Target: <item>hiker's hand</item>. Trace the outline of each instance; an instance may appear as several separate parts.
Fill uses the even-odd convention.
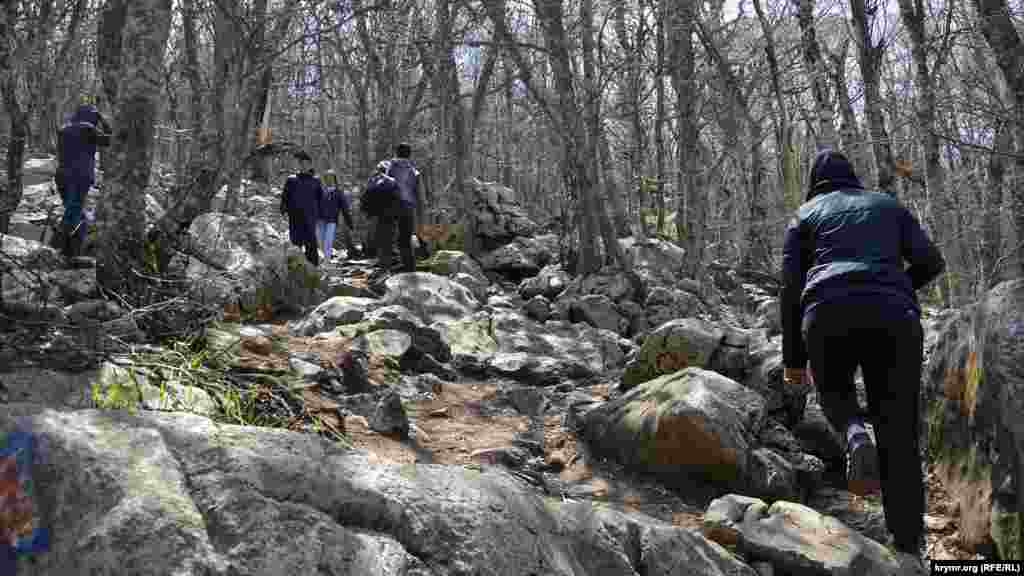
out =
[[[787,385],[801,386],[807,381],[807,374],[806,369],[800,368],[787,368],[784,368],[783,382]]]

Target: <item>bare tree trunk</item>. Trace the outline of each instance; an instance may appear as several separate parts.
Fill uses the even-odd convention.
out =
[[[1024,42],[1014,25],[1006,0],[974,0],[981,20],[979,25],[986,40],[996,56],[996,61],[1013,96],[1014,110],[1014,137],[1016,141],[1016,170],[1019,178],[1024,176]],[[1012,186],[1011,207],[1018,239],[1024,239],[1024,185]],[[1018,246],[1015,260],[1018,266],[1018,273],[1024,275],[1024,249]],[[1024,506],[1024,491],[1018,491],[1018,508]],[[1024,554],[1024,539],[1019,546],[1018,555]]]
[[[681,0],[673,6],[668,19],[670,23],[673,62],[672,81],[676,93],[677,133],[677,159],[679,170],[677,181],[679,200],[676,222],[677,234],[685,246],[688,272],[696,278],[703,265],[702,260],[705,241],[704,237],[706,224],[704,195],[698,185],[699,155],[696,101],[698,93],[695,80],[695,58],[692,40],[697,14],[697,8],[693,0]]]
[[[666,72],[665,61],[665,46],[666,40],[663,22],[667,14],[667,2],[660,2],[658,10],[660,11],[656,26],[656,46],[657,72],[655,80],[656,84],[656,108],[654,129],[655,135],[656,159],[656,185],[657,207],[656,234],[661,234],[664,228],[666,212],[665,191],[665,181],[667,177],[665,166],[666,155],[664,133],[665,129],[666,111],[665,76]],[[641,219],[646,227],[646,219],[642,215]]]
[[[977,296],[981,296],[997,283],[1000,275],[996,267],[1002,243],[1002,219],[1000,213],[1003,201],[1003,195],[1005,184],[1006,154],[1010,152],[1013,143],[1012,130],[1004,123],[997,129],[994,139],[994,151],[990,153],[987,166],[988,182],[977,186],[982,213],[982,232],[980,244],[980,277]]]
[[[951,196],[945,189],[945,173],[941,162],[940,143],[935,129],[936,99],[928,57],[928,42],[925,29],[926,14],[923,0],[899,0],[903,23],[910,35],[915,70],[917,119],[918,127],[923,138],[927,189],[930,197],[937,199],[944,205],[941,227],[947,231],[952,230],[957,211]],[[967,283],[962,271],[961,240],[952,236],[945,245],[946,258],[952,265],[947,267],[945,275],[946,283],[947,305],[958,305],[966,296]]]
[[[37,147],[54,151],[56,134],[59,124],[60,115],[58,103],[55,99],[56,86],[58,81],[66,76],[68,69],[72,62],[69,56],[71,49],[78,41],[78,30],[86,13],[87,0],[75,0],[68,26],[65,31],[61,46],[55,61],[55,67],[45,80],[39,102],[41,108],[40,119],[36,134]]]
[[[854,165],[857,174],[866,174],[872,166],[869,155],[866,156],[862,150],[862,138],[849,93],[846,72],[846,63],[849,44],[848,40],[842,43],[838,51],[828,53],[830,64],[828,70],[831,78],[840,112],[841,123],[840,128],[840,147]]]
[[[140,216],[145,213],[145,198],[141,191],[148,186],[154,130],[161,90],[159,79],[169,35],[171,16],[171,0],[139,0],[126,3],[123,33],[124,45],[136,48],[122,52],[118,60],[123,64],[119,77],[125,81],[118,89],[114,138],[111,142],[113,165],[109,167],[105,185],[108,190],[100,204],[97,278],[106,288],[117,291],[136,286],[138,279],[132,271],[142,263],[145,222]]]
[[[630,171],[627,188],[629,198],[635,189],[637,196],[637,227],[636,234],[641,242],[647,233],[643,215],[648,203],[643,177],[647,138],[642,117],[641,97],[644,87],[642,70],[646,37],[646,0],[639,0],[639,10],[638,25],[635,37],[631,40],[626,27],[627,1],[620,2],[615,8],[615,28],[620,46],[627,56],[626,67],[628,71],[621,76],[620,85],[622,105],[628,116],[632,139],[629,155],[630,161]],[[602,152],[607,162],[611,159],[606,138],[602,140]]]
[[[22,173],[24,152],[28,135],[27,116],[23,110],[18,94],[18,86],[20,82],[20,63],[15,61],[15,25],[19,16],[19,2],[9,2],[0,9],[0,92],[10,124],[10,139],[8,144],[6,162],[7,181],[0,184],[0,234],[8,234],[11,217],[21,202],[23,190]]]
[[[837,141],[833,119],[833,105],[830,98],[827,83],[827,75],[816,35],[814,20],[815,0],[792,0],[797,9],[798,15],[798,21],[801,31],[801,45],[806,72],[811,81],[812,92],[817,108],[818,131],[816,135],[817,149],[821,150],[835,147]]]
[[[885,48],[884,41],[873,42],[871,30],[878,7],[875,0],[850,0],[853,23],[856,30],[855,38],[858,48],[858,61],[864,86],[864,106],[875,159],[876,184],[878,189],[895,195],[892,167],[893,157],[882,109],[883,104],[880,94],[880,74]]]
[[[595,59],[595,32],[593,26],[594,15],[593,0],[581,0],[583,65],[586,90],[586,103],[585,108],[589,121],[587,154],[592,159],[593,172],[591,180],[596,186],[593,198],[611,201],[617,224],[628,230],[621,206],[621,197],[609,182],[611,175],[610,162],[604,142],[601,114],[601,91],[598,83]],[[602,202],[595,202],[593,216],[597,218],[605,249],[605,259],[623,265],[622,255],[618,241],[617,231],[621,232],[623,228],[615,229]]]
[[[781,85],[781,78],[774,39],[774,31],[764,13],[759,0],[753,0],[753,5],[766,41],[765,49],[772,85],[778,119],[776,134],[776,141],[779,152],[779,189],[781,193],[780,204],[784,209],[794,210],[799,203],[799,178],[793,139],[793,129]]]

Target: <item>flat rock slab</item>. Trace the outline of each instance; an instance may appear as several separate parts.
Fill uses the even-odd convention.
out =
[[[60,412],[33,405],[13,404],[0,407],[0,433],[19,427],[33,431],[40,447],[33,471],[39,514],[51,534],[50,549],[21,570],[35,576],[74,575],[258,575],[309,574],[332,575],[632,575],[755,576],[755,572],[720,546],[684,528],[659,523],[649,518],[540,496],[521,481],[495,467],[476,470],[453,466],[388,464],[313,436],[283,430],[220,425],[197,415],[86,411]]]
[[[795,576],[896,576],[902,573],[900,564],[895,555],[879,543],[863,536],[833,517],[824,515],[806,506],[792,502],[778,501],[769,506],[761,500],[735,495],[728,495],[712,502],[705,517],[704,534],[725,544],[734,544],[750,561],[765,561],[771,563],[778,572]]]

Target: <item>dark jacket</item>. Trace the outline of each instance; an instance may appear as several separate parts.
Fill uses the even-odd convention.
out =
[[[879,297],[881,301],[909,306],[920,312],[915,292],[943,272],[945,263],[937,248],[927,237],[916,218],[896,198],[883,193],[864,190],[847,160],[840,155],[825,151],[819,155],[813,168],[808,198],[789,225],[785,235],[783,259],[783,289],[781,301],[784,359],[785,367],[803,368],[808,360],[801,330],[803,316],[819,304],[868,295]],[[909,268],[904,269],[904,261],[910,262]]]
[[[84,105],[78,108],[67,123],[62,126],[58,133],[58,171],[63,178],[84,182],[90,185],[95,182],[95,156],[98,146],[105,147],[109,145],[109,127],[94,106]]]
[[[316,241],[316,223],[319,216],[319,207],[322,187],[319,179],[310,173],[302,173],[289,176],[283,190],[281,202],[281,212],[287,212],[289,219],[289,236],[292,244],[299,246]]]
[[[395,179],[398,185],[399,191],[399,199],[403,208],[416,208],[418,201],[418,188],[419,172],[412,160],[405,158],[395,158],[390,161],[390,167],[388,171],[388,175]]]
[[[333,186],[328,187],[322,187],[319,206],[319,218],[324,221],[337,223],[338,219],[338,214],[341,213],[347,226],[351,229],[353,226],[349,199],[346,193],[342,190]]]

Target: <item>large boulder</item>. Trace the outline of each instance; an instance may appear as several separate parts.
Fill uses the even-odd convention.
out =
[[[77,574],[112,575],[189,574],[425,576],[490,575],[689,574],[700,576],[756,576],[724,548],[687,529],[663,524],[646,517],[540,496],[536,490],[496,466],[479,470],[428,464],[392,464],[314,437],[283,430],[220,425],[197,415],[85,411],[59,412],[29,405],[0,406],[0,433],[23,427],[36,434],[39,452],[32,470],[39,515],[50,533],[49,551],[37,554],[31,567],[23,560],[22,571],[38,576]]]
[[[389,305],[376,308],[367,312],[362,321],[357,323],[343,326],[338,330],[346,337],[355,338],[373,331],[386,330],[392,330],[407,333],[411,338],[411,344],[417,352],[430,356],[440,362],[449,362],[452,356],[451,348],[442,336],[437,327],[427,325],[410,311],[401,305]],[[448,322],[442,321],[436,326],[444,326]]]
[[[69,305],[99,296],[99,289],[94,268],[78,269],[65,269],[62,257],[53,249],[39,242],[11,235],[0,235],[0,272],[2,276],[3,302],[24,308]]]
[[[620,369],[632,344],[614,333],[585,325],[554,321],[539,323],[513,310],[496,310],[492,312],[481,312],[458,321],[435,323],[432,327],[438,330],[451,349],[455,364],[465,371],[515,378],[531,384],[542,385],[559,383],[567,379],[583,378]]]
[[[959,526],[963,543],[969,548],[996,554],[1003,559],[1024,560],[1024,538],[1022,534],[1024,503],[1024,394],[1024,278],[1002,283],[991,290],[977,303],[950,319],[939,337],[926,370],[925,380],[927,404],[927,441],[941,477],[960,510]]]
[[[415,272],[398,274],[388,278],[385,283],[386,293],[384,300],[388,305],[399,305],[405,307],[426,324],[457,320],[470,315],[480,309],[480,304],[470,289],[446,277],[430,273]]]
[[[525,300],[530,300],[537,296],[542,296],[551,301],[565,290],[571,280],[569,274],[565,272],[559,264],[551,264],[540,270],[538,274],[523,281],[519,287],[519,295]]]
[[[622,379],[622,389],[629,389],[641,383],[665,374],[673,373],[688,367],[710,368],[712,357],[726,335],[722,330],[698,319],[686,318],[665,323],[646,336],[637,358],[628,365]]]
[[[831,516],[825,516],[810,508],[796,503],[780,500],[770,506],[761,500],[731,494],[715,500],[710,504],[704,518],[704,534],[721,544],[734,545],[750,561],[766,561],[780,573],[796,576],[909,576],[914,573],[905,571],[896,556],[881,544],[862,535]]]
[[[700,302],[697,296],[685,291],[661,286],[656,286],[649,289],[643,307],[646,317],[646,325],[654,327],[658,327],[668,322],[681,318],[693,317],[699,308]]]
[[[618,397],[588,412],[583,418],[583,435],[598,452],[608,455],[628,466],[658,475],[668,482],[676,482],[683,477],[701,477],[730,486],[742,486],[747,480],[748,458],[762,426],[764,402],[760,395],[719,374],[698,368],[689,368],[641,384]]]
[[[558,253],[558,237],[553,235],[534,237],[520,237],[494,249],[481,254],[479,258],[482,268],[486,271],[494,273],[516,282],[534,276],[552,261]]]
[[[661,285],[668,286],[676,284],[679,278],[685,277],[685,251],[677,245],[669,241],[653,238],[640,241],[632,237],[619,239],[620,247],[625,253],[631,263],[633,271],[649,286]]]
[[[309,336],[332,330],[340,325],[353,324],[362,321],[367,312],[381,306],[379,301],[367,298],[340,296],[335,296],[320,304],[304,318],[290,325],[289,330],[294,334],[302,336]]]
[[[519,237],[530,237],[536,234],[538,227],[529,217],[518,201],[515,193],[512,189],[496,183],[486,182],[474,178],[465,183],[466,188],[472,193],[472,216],[477,239],[476,245],[487,251],[497,248]]]
[[[199,296],[206,302],[219,305],[238,304],[244,312],[262,308],[290,311],[299,311],[324,301],[324,284],[319,271],[306,260],[301,250],[291,245],[285,232],[279,231],[266,221],[220,213],[205,213],[195,219],[189,230],[190,240],[199,257],[190,259],[187,272]]]

